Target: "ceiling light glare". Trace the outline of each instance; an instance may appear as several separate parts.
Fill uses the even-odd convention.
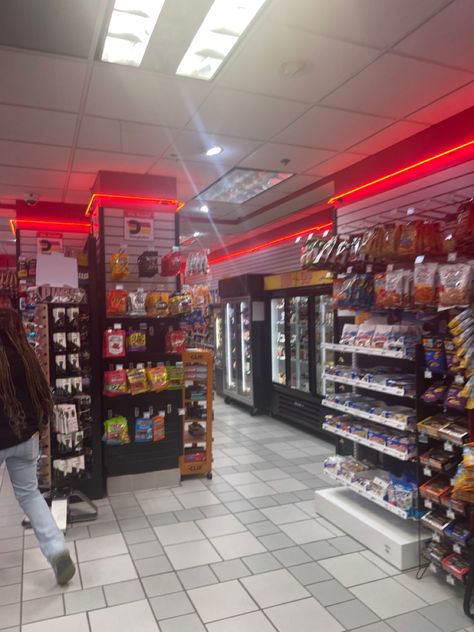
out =
[[[204,213],[209,213],[209,207],[205,204],[200,207],[200,211]]]
[[[142,61],[165,0],[116,0],[110,20],[101,57],[102,61],[112,63],[135,66],[140,66]]]
[[[201,233],[199,232],[194,232],[193,235],[194,238],[198,238],[199,237]]]
[[[214,156],[218,155],[223,152],[223,148],[220,146],[211,146],[206,152],[206,156]]]
[[[265,2],[267,0],[214,0],[214,1],[184,56],[175,74],[210,81]]]

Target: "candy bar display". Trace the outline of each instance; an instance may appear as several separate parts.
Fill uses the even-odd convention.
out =
[[[414,358],[415,348],[420,339],[420,329],[415,325],[392,325],[377,323],[369,320],[359,325],[349,324],[344,324],[339,344],[353,347],[366,348],[370,350],[376,350],[392,352],[397,352],[408,358]]]

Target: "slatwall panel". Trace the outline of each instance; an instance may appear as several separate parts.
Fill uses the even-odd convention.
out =
[[[104,228],[106,283],[107,290],[115,288],[117,282],[112,280],[109,264],[112,254],[119,251],[120,247],[126,245],[129,258],[129,278],[122,283],[127,291],[132,291],[142,286],[147,292],[155,289],[172,292],[176,290],[176,281],[174,277],[162,277],[158,275],[151,279],[139,278],[137,259],[140,254],[146,250],[157,249],[159,258],[170,251],[175,244],[175,218],[173,213],[156,212],[154,222],[154,240],[139,242],[124,239],[124,213],[123,209],[108,208],[104,210]]]
[[[37,231],[25,230],[20,230],[20,255],[28,258],[36,258],[37,254]],[[83,233],[68,233],[60,231],[63,236],[63,245],[65,250],[73,250],[78,252],[82,252],[84,248],[88,235]],[[56,232],[53,230],[51,231],[39,231],[42,232]]]
[[[300,259],[301,243],[296,243],[292,241],[284,244],[278,245],[249,254],[215,264],[211,265],[210,285],[212,289],[217,289],[218,281],[221,279],[229,278],[249,273],[262,274],[275,274],[297,270],[300,268]]]

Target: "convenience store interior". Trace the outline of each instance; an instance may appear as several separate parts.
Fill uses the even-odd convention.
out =
[[[0,632],[106,632],[121,628],[133,632],[290,632],[473,632],[474,460],[474,353],[474,74],[474,0],[35,0],[17,0],[0,4],[0,302],[21,312],[26,331],[55,397],[55,416],[41,440],[39,488],[68,511],[63,530],[78,572],[68,586],[59,587],[17,502],[5,466],[0,464]]]

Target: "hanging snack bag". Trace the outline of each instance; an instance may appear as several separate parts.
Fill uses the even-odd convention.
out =
[[[424,337],[423,342],[425,361],[425,365],[426,369],[439,373],[445,372],[446,368],[443,345],[443,340],[439,338],[428,337]]]
[[[186,348],[186,337],[184,331],[174,331],[171,329],[166,333],[165,344],[166,353],[176,354],[180,354],[184,352]]]
[[[446,397],[444,401],[444,407],[463,412],[466,408],[467,399],[461,395],[462,389],[463,391],[463,386],[452,384],[448,390]]]
[[[386,307],[386,273],[379,273],[374,275],[374,307],[382,309]]]
[[[147,315],[151,316],[162,317],[166,317],[168,314],[168,308],[169,294],[164,292],[153,291],[148,293],[145,303],[145,307]]]
[[[399,308],[403,306],[404,289],[404,284],[405,270],[393,270],[386,272],[385,283],[386,287],[385,288],[386,293],[385,304],[386,307]]]
[[[146,369],[146,373],[148,384],[149,390],[153,392],[159,392],[166,389],[168,385],[168,376],[166,367],[164,365],[156,367],[151,367]]]
[[[436,280],[438,265],[435,263],[420,263],[415,265],[414,270],[414,291],[413,293],[415,306],[434,305],[436,300]]]
[[[153,440],[153,421],[150,417],[150,415],[146,413],[143,417],[140,417],[135,420],[135,443],[151,443]]]
[[[471,199],[463,204],[458,208],[455,232],[455,238],[458,243],[464,243],[472,241],[474,230],[474,200]]]
[[[146,314],[146,301],[147,295],[143,288],[138,288],[136,292],[131,292],[128,296],[128,310],[130,315],[137,316],[142,316]]]
[[[153,417],[153,442],[161,441],[165,439],[165,418],[164,414],[160,414]]]
[[[441,309],[458,306],[465,306],[470,303],[471,295],[471,267],[469,264],[458,263],[454,264],[449,264],[441,265],[439,269],[440,282],[439,299],[439,305]]]
[[[125,341],[126,335],[124,330],[120,329],[109,329],[104,332],[103,355],[104,358],[110,358],[125,357]]]
[[[433,404],[439,403],[443,401],[446,395],[449,386],[440,380],[432,385],[425,391],[421,397],[422,400],[428,403]]]
[[[128,429],[128,422],[126,418],[122,416],[118,416],[113,418],[107,419],[104,423],[104,433],[103,440],[108,445],[121,445],[130,443],[130,439]]]
[[[126,279],[129,275],[129,259],[128,255],[123,249],[118,252],[112,254],[110,261],[110,267],[112,280],[116,281],[120,281]]]
[[[340,344],[350,345],[354,345],[355,341],[358,331],[358,326],[353,324],[349,324],[345,323],[343,327],[340,342]]]
[[[400,232],[400,236],[398,250],[398,255],[404,256],[415,255],[417,252],[417,246],[418,230],[419,222],[410,222],[401,226]]]
[[[147,336],[145,331],[141,330],[136,330],[130,327],[127,334],[126,342],[127,352],[145,352],[147,349]]]
[[[152,278],[157,275],[159,271],[158,254],[157,250],[147,250],[142,253],[138,258],[138,272],[140,278]]]
[[[122,395],[128,392],[126,371],[122,369],[117,369],[104,372],[104,389],[103,394],[107,397],[114,397]]]
[[[382,245],[381,256],[384,258],[388,258],[392,257],[396,255],[398,251],[400,236],[401,229],[401,225],[397,223],[393,223],[384,226],[382,237]]]
[[[127,369],[127,377],[129,388],[130,393],[133,395],[137,395],[148,391],[148,385],[146,377],[146,373],[144,368],[136,368],[132,369]]]
[[[113,316],[117,315],[124,316],[127,312],[128,292],[123,289],[114,289],[107,292],[106,303],[106,309],[107,315],[111,315]]]
[[[161,259],[161,276],[165,277],[169,277],[176,276],[180,273],[181,269],[181,255],[177,252],[172,251],[164,255]]]

